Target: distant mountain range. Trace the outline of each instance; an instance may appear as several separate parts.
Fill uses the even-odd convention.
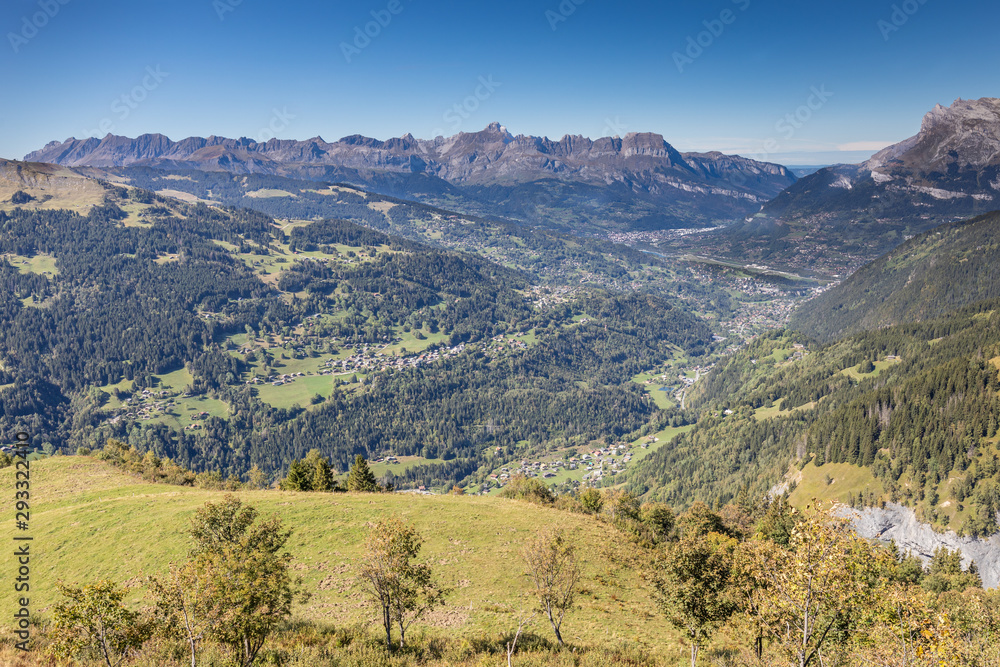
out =
[[[662,251],[690,252],[796,272],[842,278],[909,239],[939,225],[971,218],[1000,208],[1000,99],[958,100],[949,108],[938,105],[925,116],[918,135],[883,150],[862,164],[825,167],[798,180],[790,168],[717,153],[680,153],[658,134],[640,133],[594,140],[570,135],[559,140],[512,134],[497,122],[478,132],[420,141],[409,134],[385,141],[354,135],[330,144],[318,137],[306,141],[194,138],[175,142],[161,135],[143,135],[135,139],[113,136],[51,143],[25,159],[109,173],[127,181],[138,168],[177,173],[191,171],[269,176],[354,185],[365,190],[471,215],[495,217],[578,235],[606,236],[609,232],[646,231],[722,226],[726,229],[664,242]]]
[[[318,137],[302,141],[272,139],[262,144],[246,138],[194,137],[175,142],[158,133],[132,138],[113,136],[52,142],[24,159],[76,167],[149,167],[167,170],[223,171],[238,174],[258,173],[329,182],[344,182],[388,195],[410,198],[472,213],[498,215],[545,226],[581,232],[711,226],[744,218],[797,180],[786,167],[718,153],[680,153],[658,134],[638,133],[592,140],[581,136],[566,136],[558,141],[536,136],[513,135],[496,122],[481,131],[423,141],[408,135],[383,141],[355,135],[330,143]]]

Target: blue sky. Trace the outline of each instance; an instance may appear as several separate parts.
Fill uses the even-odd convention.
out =
[[[6,93],[0,112],[0,157],[17,158],[49,141],[90,135],[162,133],[175,140],[194,135],[335,139],[357,133],[384,139],[409,132],[419,137],[475,131],[497,120],[515,134],[600,136],[652,130],[681,150],[721,150],[788,164],[852,162],[917,132],[922,115],[935,104],[1000,94],[1000,40],[995,39],[1000,10],[995,3],[930,0],[839,0],[835,2],[767,2],[763,0],[715,0],[707,2],[576,0],[511,0],[501,3],[370,0],[360,2],[228,0],[5,0],[0,11],[0,80]]]

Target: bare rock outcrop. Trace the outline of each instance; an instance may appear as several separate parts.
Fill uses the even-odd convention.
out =
[[[995,535],[987,539],[980,539],[959,536],[954,532],[938,533],[928,525],[919,521],[912,509],[897,504],[889,503],[883,508],[866,508],[862,510],[845,508],[842,513],[851,519],[856,531],[864,538],[886,541],[893,540],[902,553],[908,552],[926,561],[932,557],[935,549],[942,547],[962,552],[964,567],[974,560],[978,568],[985,588],[996,588],[1000,583],[1000,535]]]

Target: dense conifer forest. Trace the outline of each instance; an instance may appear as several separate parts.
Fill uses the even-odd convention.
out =
[[[0,278],[6,286],[0,307],[5,335],[0,406],[4,430],[29,429],[37,445],[71,450],[117,437],[191,468],[243,475],[255,464],[274,474],[311,449],[318,448],[342,471],[358,455],[419,455],[430,463],[399,474],[410,483],[457,483],[480,468],[486,455],[511,458],[524,448],[559,441],[617,438],[647,423],[658,408],[630,378],[680,352],[696,355],[705,352],[712,336],[706,324],[661,298],[584,289],[541,293],[526,274],[471,255],[435,249],[341,220],[324,220],[283,230],[261,212],[176,203],[145,191],[108,186],[104,204],[84,216],[64,211],[15,211],[0,214]],[[404,334],[414,336],[422,357],[404,347],[391,356],[370,356],[362,374],[333,381],[332,391],[311,401],[276,407],[258,398],[259,378],[275,373],[285,359],[339,359],[383,348]],[[126,406],[145,399],[139,392],[164,392],[163,376],[187,372],[191,380],[170,400],[209,399],[224,408],[183,431]],[[55,271],[38,273],[24,268],[39,256],[53,259]],[[298,331],[295,344],[255,347],[257,340],[287,340]],[[498,348],[495,340],[506,336],[512,343]]]
[[[845,463],[867,468],[886,493],[871,492],[866,503],[893,501],[912,506],[922,520],[969,535],[990,535],[997,531],[996,516],[1000,506],[1000,482],[996,443],[1000,413],[998,362],[1000,348],[1000,302],[985,301],[941,319],[860,334],[825,346],[783,331],[763,337],[725,362],[692,392],[691,407],[699,416],[697,428],[678,437],[673,446],[660,450],[629,475],[631,489],[676,504],[701,499],[727,503],[745,487],[761,493],[778,484],[789,467]],[[865,504],[865,499],[844,497],[840,501]]]

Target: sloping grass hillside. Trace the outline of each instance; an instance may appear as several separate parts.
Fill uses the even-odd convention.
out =
[[[422,554],[431,564],[439,579],[454,588],[445,607],[431,615],[424,624],[429,634],[465,635],[511,631],[519,611],[535,604],[519,555],[523,540],[543,525],[565,526],[580,546],[585,563],[577,609],[570,613],[563,628],[567,642],[586,645],[636,639],[655,649],[680,650],[674,632],[656,612],[638,574],[622,564],[628,547],[615,528],[587,517],[521,502],[489,497],[291,493],[270,491],[237,492],[242,500],[257,507],[264,516],[275,513],[295,531],[288,545],[311,599],[294,610],[294,617],[339,625],[363,623],[371,618],[353,581],[354,566],[365,535],[366,523],[393,513],[414,524],[426,540]],[[31,463],[32,503],[30,529],[32,554],[31,595],[33,612],[44,617],[58,597],[55,582],[82,583],[108,578],[142,588],[146,576],[163,574],[171,561],[185,559],[188,546],[186,527],[198,506],[223,499],[224,492],[145,483],[90,457],[54,457]],[[14,498],[14,469],[0,470],[0,495]],[[4,549],[0,561],[2,572],[15,572],[13,549]],[[15,596],[3,596],[2,613],[10,619]],[[534,630],[542,636],[549,632],[539,619]],[[136,588],[134,603],[142,604],[143,591]]]

